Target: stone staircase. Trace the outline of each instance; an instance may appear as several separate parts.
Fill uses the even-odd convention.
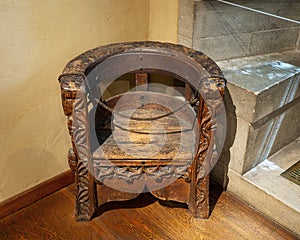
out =
[[[274,54],[269,54],[222,61],[218,62],[228,81],[229,100],[226,101],[229,126],[228,132],[231,146],[225,146],[225,150],[229,147],[230,156],[223,154],[213,173],[216,181],[222,182],[227,174],[227,190],[236,195],[261,212],[287,228],[300,235],[300,187],[279,175],[300,159],[300,91],[299,87],[300,79],[300,53],[293,51]],[[236,126],[235,132],[231,127]]]
[[[231,192],[267,216],[300,236],[300,187],[279,175],[300,159],[300,51],[300,25],[295,21],[290,21],[231,5],[218,1],[197,1],[179,0],[178,42],[203,52],[215,60],[223,71],[228,83],[228,90],[225,101],[227,116],[227,135],[222,155],[212,173],[213,180],[222,184]],[[300,3],[295,3],[291,6],[274,1],[263,7],[257,4],[267,4],[254,1],[252,5],[259,9],[268,9],[271,4],[273,13],[280,11],[288,16],[294,16],[293,10],[300,9]],[[241,0],[233,0],[237,4],[246,2]]]
[[[298,234],[299,234],[300,230],[299,222],[300,218],[300,186],[282,177],[280,174],[300,160],[300,138],[298,138],[290,143],[246,173],[240,176],[233,171],[229,174],[237,176],[238,180],[234,183],[230,184],[228,190],[235,193],[238,196],[248,202],[251,202],[251,205],[266,215]],[[248,187],[240,189],[237,184],[242,184]]]

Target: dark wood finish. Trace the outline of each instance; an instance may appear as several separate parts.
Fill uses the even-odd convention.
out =
[[[147,73],[136,73],[135,76],[136,86],[136,90],[141,91],[147,91],[148,75]]]
[[[56,191],[57,191],[74,182],[74,173],[70,170],[62,173],[46,181],[41,183],[36,186],[16,195],[13,197],[6,200],[0,204],[0,219],[19,210],[51,194]]]
[[[190,101],[192,98],[192,90],[190,85],[186,83],[185,86],[185,98]]]
[[[69,166],[75,171],[77,191],[76,212],[77,220],[86,221],[91,219],[97,207],[96,183],[103,184],[113,183],[117,185],[124,185],[130,191],[135,188],[143,190],[143,186],[138,187],[137,172],[141,175],[150,174],[153,179],[147,187],[151,191],[161,180],[171,184],[163,191],[156,191],[155,196],[165,200],[184,201],[189,207],[194,217],[209,218],[209,173],[218,156],[217,150],[213,150],[214,140],[214,134],[217,125],[216,116],[220,111],[224,96],[225,80],[220,69],[212,60],[202,53],[179,45],[155,42],[134,42],[108,45],[91,50],[82,54],[68,63],[59,79],[61,87],[63,108],[68,120],[68,126],[73,148],[69,153]],[[170,106],[179,100],[162,95],[139,92],[148,88],[143,84],[147,83],[148,73],[166,72],[170,75],[185,82],[186,86],[185,98],[192,112],[197,112],[198,124],[194,130],[196,143],[181,149],[193,155],[182,154],[182,160],[188,163],[184,169],[177,161],[168,165],[167,160],[172,158],[172,149],[176,144],[176,136],[173,137],[164,154],[159,154],[153,159],[138,159],[123,154],[115,143],[109,138],[103,143],[104,155],[98,151],[94,152],[90,142],[90,121],[88,104],[91,102],[95,105],[91,111],[93,117],[96,110],[102,107],[100,113],[119,112],[128,108],[139,109],[144,106],[145,99],[156,99],[157,104],[149,105],[146,112],[140,111],[137,119],[146,114],[145,119],[153,121],[151,113],[161,111],[165,126],[175,127],[171,118],[165,118],[170,114],[159,106]],[[99,90],[95,91],[99,83],[129,72],[135,72],[135,80],[138,92],[132,93],[123,106],[115,111],[114,106],[116,99],[126,96],[126,94],[108,99],[104,104],[99,96]],[[139,122],[132,122],[131,137],[126,141],[146,141],[138,131],[147,129],[146,124]],[[112,188],[108,194],[115,200],[126,200]],[[177,110],[179,118],[191,121],[187,116],[193,115],[188,111],[184,113]],[[107,166],[108,159],[114,161],[113,165]],[[118,136],[122,138],[122,131],[118,131]],[[173,183],[167,178],[179,180]],[[88,78],[100,72],[97,77]],[[126,149],[133,149],[129,143]],[[149,151],[154,147],[149,144]],[[197,102],[199,107],[194,107]],[[186,181],[182,185],[182,179]],[[93,95],[96,91],[98,96]]]
[[[209,219],[204,221],[192,218],[186,209],[174,203],[160,202],[149,194],[142,194],[132,200],[124,202],[115,202],[107,203],[103,205],[106,209],[102,215],[95,217],[92,221],[80,223],[76,221],[73,214],[73,210],[75,202],[75,186],[71,185],[15,213],[0,220],[0,239],[11,240],[17,240],[21,239],[32,240],[50,239],[79,240],[83,239],[124,240],[134,240],[138,239],[149,240],[167,239],[198,240],[202,239],[211,240],[221,239],[240,240],[247,240],[251,239],[260,240],[270,239],[283,240],[295,240],[299,238],[263,216],[233,196],[226,192],[220,193],[217,187],[213,185],[211,190],[210,199],[214,206],[214,209]]]

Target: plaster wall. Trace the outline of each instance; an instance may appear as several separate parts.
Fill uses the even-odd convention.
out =
[[[139,40],[148,40],[149,6],[148,0],[132,0],[128,1],[116,0],[94,0],[84,1],[54,0],[50,1],[26,0],[14,1],[2,0],[0,4],[0,87],[0,153],[0,202],[42,182],[68,169],[67,162],[67,150],[70,146],[70,140],[67,132],[66,121],[62,111],[59,86],[57,78],[68,61],[84,51],[102,45],[115,42]],[[162,39],[169,40],[167,32]]]
[[[149,0],[149,40],[153,40],[157,41],[177,43],[177,35],[178,23],[177,25],[178,17],[178,0]]]

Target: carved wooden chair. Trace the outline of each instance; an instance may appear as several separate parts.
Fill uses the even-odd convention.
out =
[[[59,78],[64,112],[68,119],[68,127],[73,145],[68,154],[70,168],[75,172],[76,190],[76,216],[78,221],[86,221],[91,219],[97,207],[108,201],[125,200],[133,198],[142,192],[150,192],[159,199],[176,201],[186,203],[194,217],[209,218],[209,175],[211,168],[215,165],[221,150],[222,136],[217,132],[220,125],[218,118],[222,112],[225,81],[220,69],[212,60],[202,53],[179,45],[155,42],[133,42],[108,45],[85,52],[69,62]],[[184,86],[182,97],[151,90],[151,76],[156,73],[170,77]],[[113,82],[126,74],[133,77],[129,82],[134,85],[130,91],[111,96],[105,97],[105,92]]]

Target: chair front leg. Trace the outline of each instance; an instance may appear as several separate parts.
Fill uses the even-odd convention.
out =
[[[95,209],[95,187],[94,182],[91,182],[90,179],[91,177],[85,164],[81,162],[79,159],[76,171],[75,179],[76,185],[76,220],[79,221],[89,221],[92,217],[94,213]]]
[[[65,115],[68,117],[68,127],[72,142],[73,148],[73,155],[71,150],[69,153],[69,161],[71,169],[75,171],[76,197],[76,217],[77,221],[87,221],[91,219],[95,210],[95,206],[96,202],[94,181],[89,170],[92,162],[90,143],[88,112],[86,97],[86,92],[84,82],[84,77],[80,75],[75,75],[69,74],[60,76],[60,80],[62,95],[62,102]]]
[[[197,177],[196,182],[197,182],[196,185],[196,216],[202,218],[207,219],[209,216],[209,180],[210,176],[211,175],[207,174],[203,177],[198,179]]]

